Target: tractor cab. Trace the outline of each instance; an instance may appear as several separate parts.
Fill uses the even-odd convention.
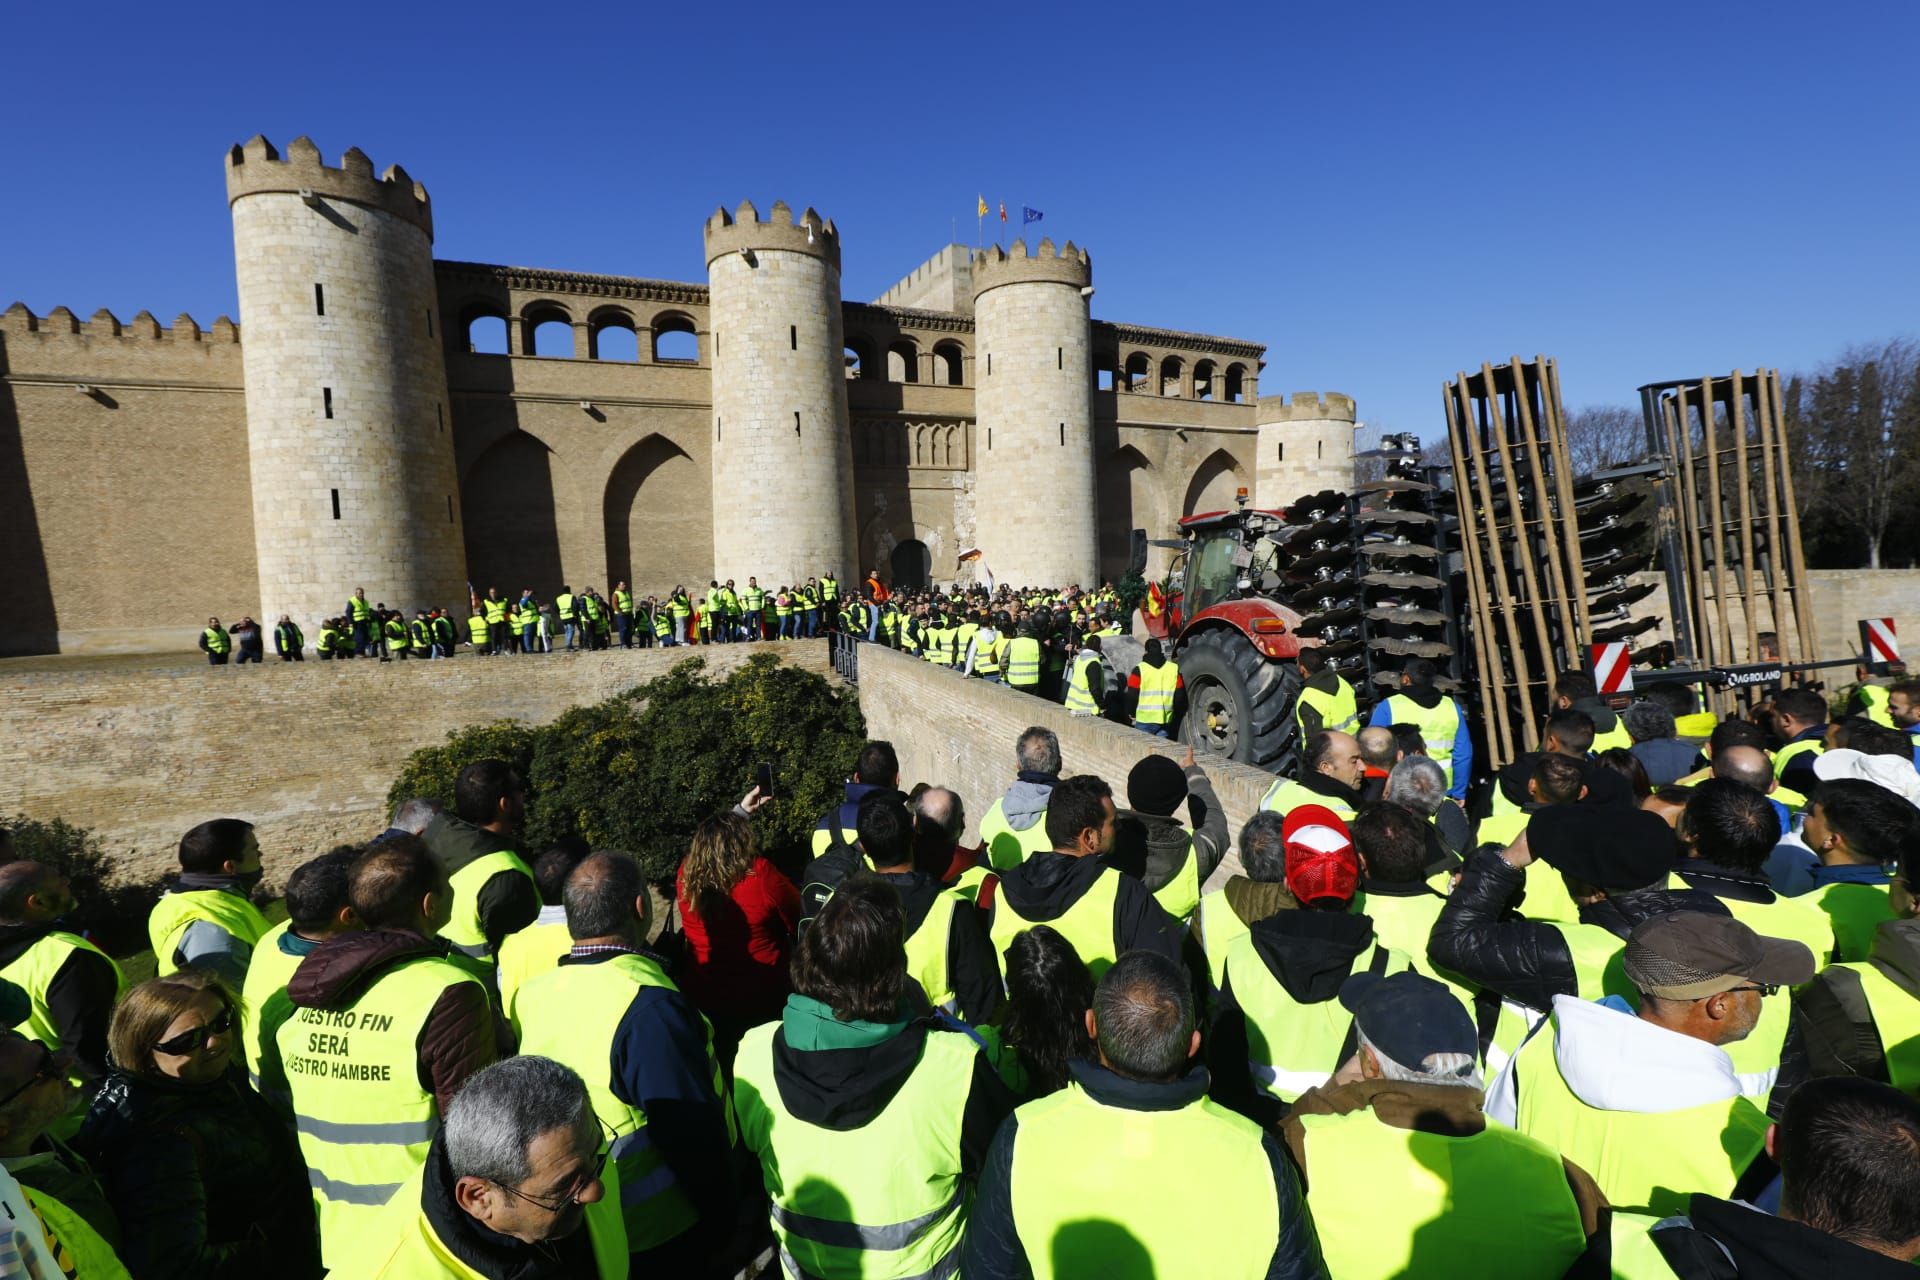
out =
[[[1275,593],[1281,585],[1280,537],[1287,526],[1283,512],[1248,508],[1243,489],[1236,509],[1193,514],[1179,521],[1182,538],[1155,540],[1153,545],[1176,550],[1169,570],[1157,587],[1161,609],[1145,609],[1148,633],[1160,638],[1179,635],[1191,620],[1225,602]]]

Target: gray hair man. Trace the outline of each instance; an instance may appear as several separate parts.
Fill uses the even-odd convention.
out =
[[[337,1274],[383,1280],[485,1276],[541,1278],[590,1277],[609,1280],[629,1274],[616,1179],[604,1176],[606,1141],[583,1079],[568,1067],[541,1056],[521,1056],[502,1061],[471,1076],[450,1106],[423,1169],[397,1191],[387,1208],[335,1269]]]
[[[1017,777],[1003,796],[995,801],[980,821],[980,836],[993,869],[1004,870],[1020,864],[1026,857],[1053,847],[1045,831],[1047,806],[1053,789],[1059,783],[1063,765],[1058,735],[1043,726],[1031,726],[1022,733],[1016,742]]]
[[[1444,770],[1430,756],[1407,756],[1394,766],[1389,775],[1384,794],[1386,800],[1401,805],[1426,818],[1437,833],[1444,851],[1459,855],[1469,847],[1471,829],[1464,810],[1450,795]]]
[[[1074,1087],[1022,1107],[1002,1126],[988,1155],[974,1204],[960,1272],[971,1280],[1003,1280],[1032,1275],[1032,1258],[1051,1259],[1053,1275],[1090,1275],[1112,1270],[1116,1257],[1129,1257],[1138,1274],[1201,1275],[1224,1280],[1323,1274],[1313,1223],[1296,1176],[1275,1138],[1207,1099],[1208,1072],[1192,1063],[1200,1044],[1190,983],[1179,966],[1154,953],[1128,952],[1105,974],[1086,1017],[1099,1060],[1071,1062]],[[1044,1196],[1024,1196],[1018,1218],[1013,1206],[1013,1186],[1046,1187]],[[1208,1177],[1169,1176],[1169,1170],[1205,1167]],[[1089,1204],[1100,1205],[1099,1222],[1084,1221]]]
[[[1585,1249],[1605,1203],[1592,1179],[1537,1140],[1486,1122],[1475,1021],[1447,986],[1411,970],[1388,975],[1357,973],[1343,982],[1338,999],[1353,1014],[1357,1050],[1326,1086],[1310,1090],[1295,1101],[1282,1132],[1297,1165],[1309,1179],[1329,1271],[1334,1275],[1471,1273],[1487,1240],[1500,1240],[1502,1270],[1515,1275],[1560,1275]],[[1377,1194],[1385,1184],[1399,1188],[1390,1198]]]

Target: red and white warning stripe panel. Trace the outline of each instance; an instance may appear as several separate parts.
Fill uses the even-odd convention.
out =
[[[1894,620],[1888,617],[1864,619],[1859,623],[1869,663],[1888,664],[1901,662],[1897,640]]]
[[[1634,686],[1628,642],[1620,641],[1591,645],[1593,673],[1600,696],[1633,691]]]

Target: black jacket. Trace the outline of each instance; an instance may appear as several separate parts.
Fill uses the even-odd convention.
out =
[[[994,1020],[1005,998],[998,964],[981,912],[970,903],[956,904],[946,950],[947,973],[961,1017],[970,1024],[978,1025]],[[948,887],[936,878],[918,870],[906,873],[877,875],[879,879],[893,886],[900,896],[905,916],[905,936],[910,937],[919,929],[936,900]]]
[[[1577,994],[1577,975],[1564,936],[1554,924],[1517,917],[1511,911],[1526,874],[1508,864],[1494,849],[1482,847],[1467,860],[1458,884],[1441,910],[1429,941],[1428,960],[1502,996],[1542,1011],[1551,1010],[1553,996]],[[1726,908],[1709,893],[1651,888],[1612,896],[1580,909],[1580,923],[1600,926],[1624,939],[1641,920],[1683,909],[1728,915]]]
[[[1587,794],[1578,804],[1615,804],[1633,806],[1637,803],[1629,784],[1622,775],[1591,759],[1584,757],[1578,760]],[[1533,808],[1533,803],[1528,788],[1533,772],[1545,752],[1527,752],[1501,768],[1495,775],[1495,785],[1507,800],[1523,808]],[[1487,794],[1487,808],[1490,812],[1493,792],[1490,788]]]
[[[302,1280],[320,1275],[319,1242],[303,1156],[285,1119],[248,1086],[243,1068],[234,1064],[220,1081],[200,1086],[114,1071],[91,1104],[75,1145],[101,1175],[121,1229],[119,1257],[139,1280],[256,1280],[264,1275]]]
[[[1013,1215],[1013,1152],[1020,1117],[1010,1116],[993,1141],[969,1219],[960,1274],[968,1280],[1025,1280],[1033,1274],[1026,1246],[1019,1236]],[[1295,1171],[1274,1134],[1262,1133],[1260,1141],[1273,1176],[1278,1208],[1278,1241],[1266,1272],[1267,1280],[1310,1280],[1327,1276],[1310,1211]],[[1069,1064],[1076,1085],[1101,1104],[1131,1111],[1161,1111],[1182,1108],[1205,1096],[1210,1085],[1206,1068],[1197,1066],[1171,1083],[1131,1080],[1092,1062],[1078,1059]],[[1117,1240],[1127,1239],[1124,1223],[1102,1222],[1099,1205],[1087,1204],[1088,1227],[1111,1227]],[[1168,1178],[1205,1177],[1207,1171],[1188,1168],[1171,1161],[1163,1173]],[[1195,1229],[1231,1230],[1233,1223],[1192,1224]],[[1143,1265],[1116,1268],[1116,1274],[1147,1274]],[[1072,1176],[1070,1171],[1043,1170],[1044,1176]],[[1088,1161],[1100,1160],[1099,1151],[1088,1151]]]
[[[1848,1280],[1893,1280],[1914,1275],[1914,1267],[1803,1224],[1779,1218],[1746,1205],[1696,1193],[1689,1202],[1687,1215],[1664,1220],[1651,1230],[1653,1241],[1678,1280],[1805,1280],[1810,1277],[1844,1277]]]
[[[44,1000],[61,1047],[73,1049],[85,1075],[96,1078],[107,1073],[107,1030],[120,982],[111,962],[96,952],[77,947],[66,957],[42,993],[30,993]],[[24,925],[0,925],[0,969],[11,965],[49,933],[61,927],[54,923]]]
[[[476,912],[490,952],[496,954],[502,939],[534,922],[542,904],[537,886],[530,875],[507,869],[492,876],[478,890]],[[499,851],[518,852],[513,842],[447,813],[437,815],[422,833],[422,840],[444,874],[450,876],[482,856]]]
[[[1121,878],[1116,890],[1113,924],[1115,955],[1134,949],[1152,950],[1179,964],[1181,957],[1181,926],[1152,896],[1142,881],[1119,870],[1105,857],[1077,857],[1046,850],[1001,873],[992,912],[1009,907],[1028,923],[1047,923],[1061,918],[1085,893],[1099,875],[1111,871]]]
[[[1795,992],[1796,1011],[1807,1037],[1811,1073],[1817,1076],[1855,1075],[1890,1084],[1884,1045],[1862,990],[1860,974],[1850,968],[1828,966],[1809,985]],[[1868,963],[1910,997],[1920,1001],[1920,918],[1883,921],[1878,927]]]
[[[1197,765],[1186,770],[1189,829],[1178,817],[1121,809],[1118,815],[1115,850],[1108,860],[1118,868],[1141,879],[1150,891],[1157,891],[1172,881],[1190,855],[1194,860],[1199,883],[1204,885],[1226,854],[1230,841],[1226,816],[1203,770]]]

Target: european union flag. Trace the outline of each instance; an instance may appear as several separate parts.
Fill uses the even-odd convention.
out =
[[[1037,222],[1043,219],[1044,212],[1028,207],[1023,206],[1023,224]]]

